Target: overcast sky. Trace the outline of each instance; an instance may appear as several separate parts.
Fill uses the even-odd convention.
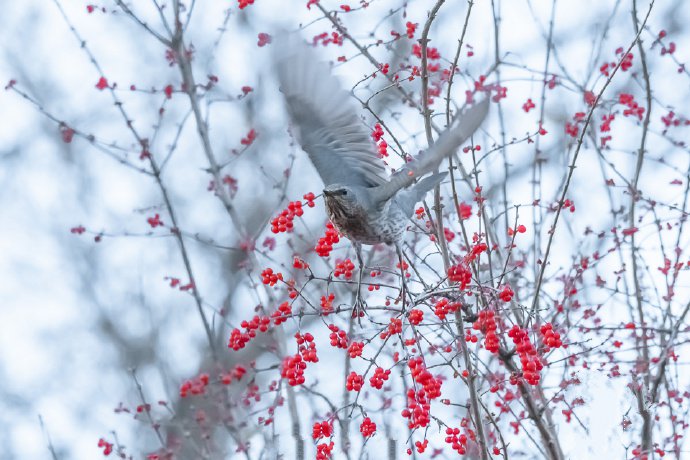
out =
[[[173,238],[151,231],[146,219],[156,213],[164,214],[160,194],[153,179],[119,163],[78,136],[67,145],[57,124],[13,91],[0,91],[0,424],[0,459],[47,459],[49,435],[60,458],[99,459],[98,439],[115,431],[135,456],[155,447],[150,433],[130,416],[113,413],[120,402],[134,408],[139,400],[129,368],[135,365],[150,401],[175,399],[180,382],[197,374],[206,351],[204,331],[190,295],[170,288],[166,277],[186,277]],[[212,73],[218,77],[218,88],[208,96],[218,102],[202,107],[209,116],[214,144],[225,159],[252,127],[259,131],[259,140],[230,168],[240,184],[235,203],[240,213],[266,209],[249,224],[258,229],[281,205],[275,182],[296,155],[293,175],[285,191],[290,200],[310,191],[319,192],[321,184],[302,152],[289,143],[285,119],[269,69],[267,49],[257,47],[257,34],[306,24],[321,17],[317,8],[306,9],[306,1],[258,0],[241,13],[231,0],[199,1],[187,35],[196,48],[195,63],[200,84]],[[185,98],[176,93],[168,103],[160,90],[167,84],[180,88],[179,72],[167,64],[163,47],[121,14],[113,14],[114,4],[104,3],[107,13],[87,11],[88,2],[60,1],[66,15],[88,45],[110,83],[116,81],[136,127],[147,133],[158,121],[160,105],[166,107],[156,144],[162,152],[173,142],[183,119],[178,148],[165,173],[185,231],[234,247],[241,243],[216,199],[206,190],[209,178]],[[54,2],[28,0],[5,3],[0,20],[0,86],[13,80],[49,114],[122,150],[133,165],[138,165],[137,150],[109,96],[95,87],[100,75],[78,43]],[[629,1],[560,1],[556,9],[551,73],[568,75],[584,87],[600,89],[604,79],[590,77],[602,62],[616,61],[615,49],[629,46],[633,38]],[[526,115],[521,108],[527,99],[539,100],[551,1],[502,1],[501,50],[505,60],[501,75],[509,90],[504,102],[507,140],[537,130],[538,112]],[[572,423],[562,442],[571,458],[589,458],[603,451],[622,459],[629,436],[620,430],[620,421],[633,402],[622,380],[612,381],[596,371],[580,375],[587,384],[580,393],[589,402],[581,417],[589,435]],[[586,225],[602,231],[611,219],[598,158],[587,147],[576,173],[573,199],[586,213],[563,224],[552,264],[568,264]],[[553,198],[563,177],[570,143],[562,128],[575,112],[584,110],[581,93],[573,85],[546,100],[543,148],[550,156],[542,187]],[[649,148],[652,159],[665,158],[666,165],[651,160],[639,186],[663,203],[682,202],[682,189],[665,187],[687,169],[687,153],[652,135]],[[189,244],[199,286],[209,311],[225,307],[230,297],[224,281],[230,252],[193,242]],[[410,21],[423,23],[433,1],[409,1],[405,19],[397,12],[381,25],[382,13],[400,3],[379,0],[345,20],[353,35],[365,41],[375,26],[377,38],[390,39],[389,30]],[[477,0],[466,39],[476,56],[461,60],[461,68],[477,76],[493,62],[493,22],[489,0]],[[657,2],[643,37],[648,48],[657,32],[665,28],[678,45],[675,57],[682,63],[689,57],[687,26],[690,14],[685,2]],[[678,76],[677,65],[653,51],[653,77],[656,105],[687,111],[689,80]],[[431,29],[432,45],[452,57],[467,3],[449,0]],[[424,147],[421,119],[406,112],[392,124],[412,152]],[[634,168],[631,155],[640,140],[618,135],[608,157],[629,177]],[[334,69],[348,88],[374,69],[360,57]],[[511,178],[513,203],[530,204],[529,175],[524,170]],[[485,185],[497,195],[503,177],[497,160],[485,164]],[[305,236],[320,235],[324,217],[321,207],[305,216]],[[231,317],[232,321],[247,317],[256,303],[247,289],[231,303],[244,311]],[[532,147],[522,143],[509,151],[517,171],[531,160]],[[611,85],[611,95],[626,90],[643,99],[641,89],[624,74]],[[324,59],[355,55],[355,49],[346,44],[342,49],[324,48]],[[323,19],[307,26],[306,39],[330,29]],[[157,29],[161,25],[145,2],[134,2]],[[460,105],[470,79],[461,79],[453,96]],[[593,56],[608,20],[611,26],[599,56]],[[499,130],[495,113],[486,128],[496,142]],[[652,131],[661,132],[661,109],[653,114]],[[249,99],[235,100],[245,85],[255,89]],[[142,90],[158,88],[157,94],[126,91],[132,83]],[[376,81],[355,91],[367,95],[377,88]],[[83,224],[89,232],[76,236],[69,229]],[[283,262],[290,264],[291,248],[282,247]],[[228,7],[232,7],[224,34],[219,33]],[[94,243],[92,231],[107,233],[101,243]],[[339,392],[341,387],[324,381],[323,388]],[[678,132],[677,141],[687,140],[687,132]],[[626,318],[613,310],[611,321]],[[322,3],[336,9],[343,1]],[[690,382],[680,376],[681,390]],[[309,421],[301,428],[308,437]],[[640,17],[648,3],[640,2]],[[317,371],[328,376],[327,365]],[[593,194],[592,183],[602,190]]]

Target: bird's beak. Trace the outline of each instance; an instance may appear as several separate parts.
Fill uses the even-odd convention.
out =
[[[333,193],[326,190],[323,190],[323,194],[328,197],[334,196],[333,195]]]

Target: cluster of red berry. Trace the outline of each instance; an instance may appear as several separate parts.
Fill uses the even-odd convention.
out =
[[[383,158],[388,156],[387,148],[388,146],[387,142],[383,139],[382,138],[377,145],[377,149],[379,156],[379,157]]]
[[[511,286],[505,285],[501,291],[500,290],[499,297],[500,299],[505,302],[510,302],[514,294],[514,293],[510,287]]]
[[[199,395],[205,393],[205,389],[209,382],[209,376],[207,373],[203,373],[198,376],[190,380],[185,381],[181,386],[179,394],[182,399],[190,395]]]
[[[249,321],[243,320],[240,325],[244,329],[244,333],[237,328],[233,329],[229,340],[228,347],[236,351],[244,348],[249,341],[256,336],[256,331],[265,332],[267,331],[270,324],[270,318],[266,316],[262,317],[256,315]]]
[[[321,299],[321,304],[322,310],[325,316],[333,312],[333,302],[335,298],[335,297],[334,293],[331,293],[327,296],[322,296]]]
[[[406,24],[406,34],[409,39],[415,38],[414,37],[414,36],[416,29],[418,25],[414,23],[408,21]]]
[[[102,438],[100,438],[98,442],[98,446],[99,448],[103,448],[103,455],[106,456],[110,455],[113,451],[113,444],[106,441]]]
[[[432,399],[438,398],[441,394],[441,380],[436,378],[427,370],[422,357],[412,358],[408,361],[408,366],[415,381],[421,387],[417,390],[410,388],[407,393],[407,408],[402,411],[401,415],[408,420],[408,427],[412,429],[426,427],[430,421],[430,403]]]
[[[287,301],[281,304],[278,309],[271,314],[271,318],[272,318],[275,325],[279,325],[285,322],[292,314],[292,309]]]
[[[304,270],[308,268],[309,268],[309,264],[305,261],[299,257],[295,256],[294,255],[293,262],[293,268],[300,270]]]
[[[411,325],[418,325],[422,322],[423,318],[423,313],[421,310],[417,309],[412,309],[408,314],[408,319]]]
[[[416,441],[414,445],[418,453],[424,453],[426,449],[428,446],[428,439],[426,439],[422,442],[420,441]],[[408,455],[412,455],[412,450],[408,447],[407,452]]]
[[[434,313],[439,319],[444,320],[449,313],[455,313],[460,307],[460,303],[450,303],[448,299],[444,298],[436,302],[434,306]]]
[[[540,378],[539,372],[544,367],[535,349],[530,340],[527,331],[522,329],[515,324],[508,333],[508,336],[512,338],[521,362],[523,376],[526,382],[532,385],[538,385]],[[517,376],[511,376],[510,380],[511,384],[517,384],[518,380]]]
[[[401,412],[402,417],[408,419],[408,427],[411,429],[428,426],[430,419],[430,402],[423,389],[415,391],[414,389],[410,388],[407,392],[407,408]]]
[[[334,442],[327,443],[317,444],[317,449],[316,460],[327,460],[331,458],[331,454],[334,447]]]
[[[302,356],[305,362],[310,362],[314,363],[318,362],[318,357],[313,335],[310,333],[302,334],[298,332],[294,335],[298,345],[298,351]]]
[[[288,384],[291,386],[296,386],[305,383],[304,372],[308,364],[302,360],[302,356],[298,353],[293,356],[288,356],[283,359],[281,370],[281,377],[288,380]]]
[[[283,279],[282,273],[279,272],[275,274],[271,268],[267,268],[262,271],[261,275],[263,284],[269,285],[270,286],[274,286],[279,280],[282,281]]]
[[[334,347],[338,348],[347,349],[348,347],[348,340],[347,335],[345,331],[340,329],[334,324],[329,324],[328,329],[332,331],[329,336],[330,340],[330,344]]]
[[[376,425],[369,417],[365,417],[360,426],[360,431],[365,438],[372,436],[376,431]]]
[[[480,331],[484,334],[485,338],[484,345],[485,349],[493,353],[497,353],[499,348],[498,336],[496,334],[497,326],[495,318],[495,311],[486,309],[488,310],[483,310],[478,313],[478,319],[473,324],[473,329]]]
[[[318,440],[322,438],[330,438],[333,434],[333,427],[332,422],[326,421],[321,422],[315,422],[313,426],[312,437],[314,440]]]
[[[363,342],[353,342],[350,346],[348,350],[349,357],[353,359],[357,357],[361,357],[362,355],[364,344]]]
[[[460,429],[448,427],[445,431],[446,435],[445,442],[451,445],[452,449],[456,451],[458,454],[462,455],[466,453],[467,436],[464,434],[460,434]]]
[[[337,278],[344,276],[345,279],[352,279],[352,272],[354,268],[353,262],[349,258],[342,261],[338,261],[335,268],[334,272],[334,276]]]
[[[543,336],[543,342],[545,346],[547,351],[552,348],[559,348],[563,345],[559,333],[555,332],[551,323],[546,323],[540,327],[540,331]]]
[[[346,387],[348,391],[360,391],[364,383],[364,379],[362,375],[357,374],[357,373],[353,371],[348,375],[346,383]]]
[[[288,203],[288,207],[281,212],[278,216],[271,221],[271,231],[274,233],[291,232],[294,226],[293,221],[295,217],[301,217],[303,214],[302,203],[299,201],[292,201]]]
[[[249,5],[253,4],[255,0],[238,0],[239,4],[239,9],[243,9]]]
[[[383,137],[384,133],[382,126],[378,123],[376,123],[373,130],[371,135],[375,143],[376,142],[377,142]]]
[[[339,241],[339,236],[332,223],[328,221],[326,228],[325,236],[319,239],[315,248],[315,250],[319,256],[324,257],[328,257],[333,248],[333,244],[338,243]]]
[[[233,380],[240,380],[247,372],[245,367],[241,365],[236,365],[232,370],[220,374],[221,383],[225,385],[231,384]]]
[[[380,334],[380,339],[385,339],[393,335],[402,333],[402,320],[398,319],[399,318],[392,317],[388,326],[387,329]]]
[[[468,286],[471,281],[471,272],[468,265],[465,262],[449,267],[448,272],[448,278],[451,282],[455,282],[460,284],[460,289],[463,290]]]
[[[384,381],[387,381],[391,372],[389,369],[385,370],[378,366],[375,370],[374,375],[370,378],[370,382],[371,386],[377,389],[382,389]]]

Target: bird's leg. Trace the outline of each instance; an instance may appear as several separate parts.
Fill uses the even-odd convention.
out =
[[[361,318],[364,314],[364,308],[366,305],[361,296],[361,286],[364,268],[364,265],[362,255],[362,247],[360,243],[353,243],[356,252],[359,268],[356,297],[353,307],[352,317],[357,319],[361,326]]]
[[[404,259],[401,244],[398,242],[395,243],[396,251],[398,256],[400,269],[401,273],[401,278],[402,286],[401,291],[402,307],[402,311],[405,312],[406,308],[406,298],[408,293],[405,273],[404,264]]]

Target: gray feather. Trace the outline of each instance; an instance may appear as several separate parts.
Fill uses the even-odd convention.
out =
[[[370,135],[357,115],[358,111],[350,94],[344,90],[328,65],[320,61],[316,52],[298,39],[294,34],[283,34],[273,41],[273,58],[281,90],[285,97],[289,114],[297,140],[308,155],[326,186],[334,183],[371,187],[387,183],[387,176],[383,164],[378,158]]]
[[[396,194],[394,199],[403,210],[408,217],[414,213],[415,205],[424,198],[426,194],[438,184],[447,176],[448,172],[444,172],[440,173],[437,173],[424,178],[409,188],[401,190]]]
[[[358,110],[350,94],[342,89],[327,64],[319,61],[315,51],[298,40],[296,34],[276,36],[273,47],[275,68],[286,103],[296,139],[309,156],[325,184],[324,195],[328,215],[336,227],[356,245],[399,242],[403,238],[407,220],[413,214],[415,205],[445,177],[446,173],[437,173],[425,178],[422,177],[436,170],[444,159],[450,155],[476,131],[487,115],[489,104],[488,98],[461,113],[428,149],[398,171],[388,180],[382,163],[375,152],[373,141],[357,115]]]
[[[413,184],[416,179],[437,169],[443,159],[450,155],[462,144],[471,137],[485,119],[489,108],[489,98],[487,98],[458,115],[451,126],[443,132],[432,146],[394,174],[388,183],[378,187],[373,191],[375,195],[374,201],[385,201],[394,195],[400,190]]]

